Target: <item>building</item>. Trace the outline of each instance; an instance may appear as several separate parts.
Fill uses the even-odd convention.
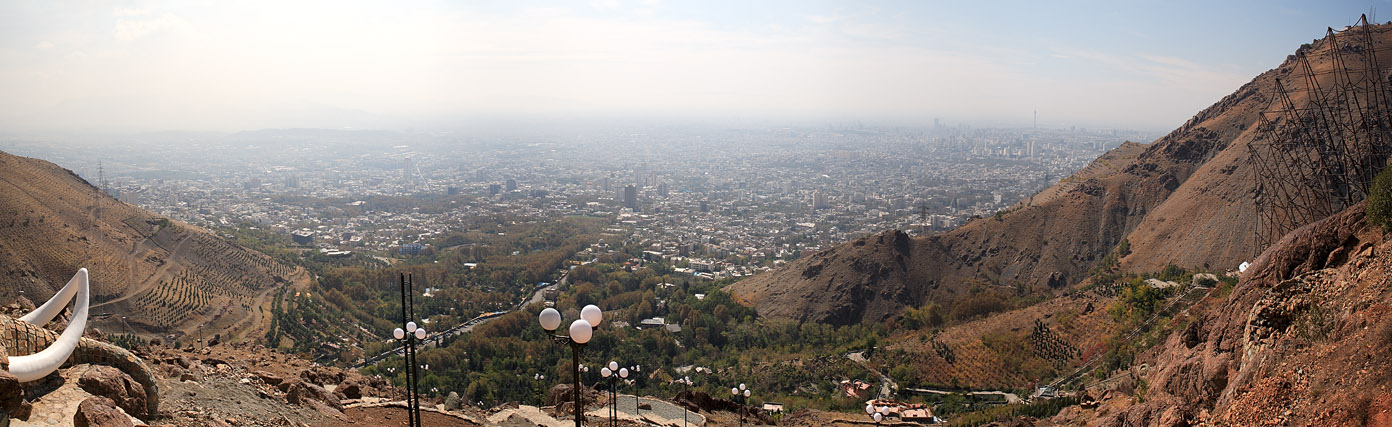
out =
[[[399,251],[403,255],[419,255],[425,246],[420,243],[409,243],[402,246]]]
[[[624,195],[623,200],[624,206],[632,210],[637,210],[637,187],[634,185],[627,185],[624,189]]]
[[[498,195],[501,191],[501,186],[498,184],[491,184],[489,187],[489,194],[492,195]]]
[[[826,194],[821,191],[818,191],[813,193],[813,202],[812,200],[813,209],[826,209],[830,208],[830,204],[827,198]]]
[[[309,245],[313,243],[314,232],[307,229],[301,229],[303,230],[298,230],[291,233],[292,240],[299,245]]]
[[[925,405],[919,404],[910,404],[905,407],[901,413],[900,419],[905,422],[910,422],[928,424],[938,423],[938,421],[934,416],[930,408]]]
[[[506,180],[506,191],[511,192],[516,191],[518,187],[518,184],[516,180],[511,178]]]
[[[703,213],[705,213],[709,212],[709,205],[708,201],[702,201],[700,202],[699,211]]]
[[[688,267],[697,272],[712,272],[714,267],[712,262],[701,260],[696,260],[692,259],[694,260],[689,260]]]

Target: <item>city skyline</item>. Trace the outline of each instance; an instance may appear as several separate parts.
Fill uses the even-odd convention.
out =
[[[991,7],[958,4],[799,2],[738,3],[734,2],[606,1],[554,3],[416,3],[407,5],[359,3],[194,3],[158,2],[91,4],[8,3],[0,6],[0,85],[0,131],[226,131],[294,127],[403,129],[451,127],[463,122],[580,120],[840,122],[923,125],[939,120],[990,126],[1030,126],[1037,108],[1041,127],[1119,127],[1158,131],[1171,129],[1261,72],[1279,64],[1293,46],[1323,36],[1325,27],[1352,24],[1362,12],[1377,20],[1375,4],[1356,2],[1319,3],[1043,4],[1012,2]]]

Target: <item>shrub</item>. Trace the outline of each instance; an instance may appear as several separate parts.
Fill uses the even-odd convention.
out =
[[[1374,179],[1368,197],[1368,203],[1366,207],[1366,214],[1369,222],[1374,225],[1382,227],[1384,231],[1392,231],[1392,225],[1389,221],[1392,217],[1392,168],[1384,168]]]

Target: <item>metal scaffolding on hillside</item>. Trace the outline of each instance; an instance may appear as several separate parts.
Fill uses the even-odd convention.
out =
[[[1276,79],[1275,91],[1266,110],[1260,116],[1257,133],[1248,146],[1257,185],[1254,195],[1257,212],[1256,252],[1260,253],[1290,231],[1338,212],[1366,198],[1373,178],[1385,165],[1392,148],[1392,87],[1378,60],[1381,50],[1374,41],[1373,32],[1386,30],[1371,26],[1364,14],[1358,24],[1339,31],[1328,29],[1326,38],[1316,45],[1303,47],[1295,54],[1296,70]],[[1328,65],[1329,69],[1317,69],[1311,62],[1312,57]]]

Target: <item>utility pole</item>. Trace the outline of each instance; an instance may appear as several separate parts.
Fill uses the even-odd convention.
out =
[[[928,208],[926,203],[921,202],[918,207],[921,233],[921,235],[926,235],[928,231],[928,226],[927,222],[928,214]]]

